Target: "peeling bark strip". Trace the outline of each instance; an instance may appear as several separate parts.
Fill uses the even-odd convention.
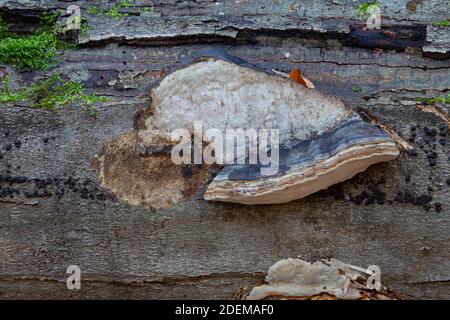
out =
[[[398,149],[388,135],[377,127],[364,122],[341,102],[335,98],[307,88],[292,80],[262,70],[237,57],[231,56],[225,52],[213,49],[196,56],[193,63],[167,76],[151,93],[151,111],[144,121],[146,128],[119,138],[119,143],[108,144],[100,157],[100,175],[103,186],[111,188],[119,198],[133,204],[157,204],[162,197],[163,207],[175,204],[183,200],[205,181],[208,170],[203,169],[197,183],[187,188],[185,179],[168,155],[161,155],[161,150],[165,150],[175,130],[185,129],[188,136],[203,139],[203,132],[198,133],[192,123],[200,122],[204,129],[214,129],[225,134],[227,129],[278,130],[282,148],[279,160],[277,153],[275,172],[265,174],[266,164],[259,158],[257,163],[249,165],[231,165],[225,168],[209,186],[204,198],[208,200],[254,204],[282,203],[305,197],[313,193],[350,178],[374,164],[395,159],[398,155]],[[147,171],[139,171],[138,175],[132,174],[143,165],[142,161],[150,161]],[[169,187],[170,192],[163,195],[162,182]],[[135,154],[117,162],[121,154]],[[232,154],[234,160],[234,149],[225,151]],[[159,181],[160,174],[164,175],[164,181]],[[244,140],[244,145],[236,148],[248,147]],[[279,149],[272,146],[272,152]],[[138,150],[145,150],[140,156]],[[166,174],[174,171],[172,177]],[[136,162],[131,159],[143,159]],[[187,162],[191,161],[190,153]]]
[[[406,26],[387,25],[380,30],[365,30],[363,26],[355,25],[351,19],[346,23],[335,19],[313,21],[315,20],[293,18],[289,16],[279,16],[277,25],[263,16],[256,16],[244,21],[237,19],[221,19],[213,16],[207,19],[171,17],[153,18],[150,22],[144,18],[128,21],[126,25],[122,22],[118,22],[118,25],[111,25],[106,19],[101,19],[95,23],[102,29],[94,29],[87,35],[80,36],[78,44],[89,47],[110,43],[128,44],[142,46],[181,45],[189,43],[197,43],[210,44],[215,43],[232,44],[255,43],[258,37],[271,37],[281,39],[290,37],[300,39],[315,39],[325,41],[335,40],[345,46],[372,49],[378,49],[402,51],[412,48],[417,48],[424,51],[429,57],[439,59],[448,59],[449,43],[435,37],[427,37],[427,28],[425,24]],[[142,24],[147,26],[144,30]],[[95,20],[100,18],[90,18]],[[186,29],[186,25],[191,27]]]
[[[441,13],[450,10],[448,2],[439,4],[434,2],[426,5],[414,6],[414,14],[408,14],[410,3],[390,3],[383,8],[381,30],[364,30],[364,24],[357,20],[357,2],[334,4],[309,0],[295,5],[299,10],[294,10],[292,1],[284,0],[275,2],[266,0],[244,5],[240,3],[228,3],[221,9],[212,2],[202,1],[185,5],[181,3],[151,2],[151,7],[157,11],[147,15],[143,10],[147,7],[144,3],[120,10],[128,15],[125,19],[116,20],[106,16],[89,14],[89,7],[109,8],[103,1],[76,2],[81,6],[83,17],[87,19],[87,24],[93,28],[87,32],[79,32],[77,42],[85,46],[94,46],[111,43],[149,46],[176,45],[200,43],[217,43],[232,44],[253,43],[258,36],[271,36],[275,38],[296,37],[306,39],[339,40],[343,45],[374,49],[381,49],[403,51],[408,48],[420,48],[426,56],[437,59],[448,59],[450,55],[450,42],[448,28],[430,25],[430,21],[441,20]],[[52,0],[37,4],[32,1],[5,1],[0,1],[0,9],[8,14],[16,27],[24,31],[29,30],[39,21],[35,18],[46,11],[66,9],[67,4]],[[242,8],[246,9],[245,19],[242,15]],[[262,7],[269,11],[264,13],[260,12]],[[185,14],[180,13],[187,10]]]

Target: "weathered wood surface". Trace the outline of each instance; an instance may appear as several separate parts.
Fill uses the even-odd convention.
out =
[[[57,66],[46,73],[59,73],[84,84],[92,91],[110,96],[112,100],[100,107],[100,116],[94,119],[81,112],[76,106],[53,113],[20,106],[3,105],[0,115],[0,160],[1,190],[14,189],[20,194],[0,197],[0,298],[233,298],[240,288],[261,283],[267,268],[279,259],[298,256],[310,260],[331,257],[358,266],[380,265],[384,283],[409,298],[450,298],[449,199],[450,158],[448,134],[440,135],[440,128],[447,125],[440,117],[416,109],[415,98],[441,96],[450,89],[450,61],[424,57],[421,48],[379,52],[346,43],[358,1],[302,1],[298,12],[292,11],[294,1],[222,2],[218,5],[210,1],[135,1],[141,6],[152,5],[162,14],[151,17],[131,16],[119,22],[101,17],[90,17],[91,38],[81,49],[64,52]],[[355,107],[364,107],[407,138],[411,136],[411,124],[419,125],[414,143],[418,155],[402,154],[398,160],[375,166],[354,178],[331,189],[288,204],[263,206],[246,206],[205,202],[202,198],[204,188],[192,199],[171,209],[157,210],[147,207],[126,205],[98,186],[98,175],[93,164],[96,155],[105,141],[132,130],[134,114],[147,106],[150,89],[168,72],[180,65],[184,58],[211,43],[264,68],[283,70],[299,67],[319,90],[339,96]],[[450,3],[446,1],[382,1],[386,18],[394,27],[401,25],[411,28],[447,18]],[[45,9],[68,6],[68,1],[0,1],[0,6],[9,13],[34,16]],[[78,264],[82,271],[82,291],[68,291],[65,284],[67,265]],[[0,72],[11,74],[15,85],[26,83],[44,72],[16,72],[9,66],[0,66]],[[437,137],[427,137],[424,127],[437,129]],[[6,143],[13,143],[12,151],[2,149]],[[13,146],[16,139],[21,141],[21,147]],[[23,199],[28,204],[10,203]],[[11,177],[27,177],[25,182]]]

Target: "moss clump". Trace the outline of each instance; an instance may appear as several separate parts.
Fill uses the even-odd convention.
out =
[[[370,17],[376,10],[381,8],[381,6],[379,2],[377,1],[373,2],[366,2],[359,5],[358,8],[357,13],[358,11],[358,18],[362,20],[362,19],[366,19]]]
[[[431,98],[418,98],[417,101],[420,102],[430,105],[441,104],[450,104],[450,93],[446,96],[442,96]]]
[[[44,80],[36,82],[25,88],[20,88],[14,90],[10,88],[10,79],[6,75],[2,80],[3,87],[0,91],[0,102],[7,103],[12,103],[25,102],[30,103],[30,107],[56,111],[58,108],[67,106],[77,102],[83,104],[83,111],[95,116],[98,112],[94,105],[99,102],[104,102],[108,100],[106,97],[93,94],[86,94],[83,84],[77,82],[67,81],[63,80],[59,75],[54,75]]]
[[[446,19],[447,20],[437,21],[439,22],[434,22],[431,24],[435,26],[446,27],[450,27],[450,19]]]
[[[20,35],[8,31],[8,26],[0,16],[0,62],[3,63],[11,64],[21,69],[27,69],[31,70],[40,69],[46,69],[55,61],[60,43],[58,41],[55,34],[55,24],[59,13],[53,13],[49,14],[44,14],[41,18],[41,23],[36,32],[30,35]]]
[[[108,9],[101,9],[97,7],[92,6],[88,8],[88,12],[93,15],[102,15],[114,18],[116,20],[120,20],[128,16],[128,15],[129,14],[120,12],[121,9],[126,8],[130,8],[134,5],[134,1],[132,0],[119,0],[121,1],[117,1]]]

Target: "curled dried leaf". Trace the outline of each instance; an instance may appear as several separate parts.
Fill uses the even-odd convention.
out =
[[[303,85],[307,88],[315,88],[314,84],[311,81],[304,77],[300,70],[297,68],[293,69],[289,75],[290,78],[299,83]]]

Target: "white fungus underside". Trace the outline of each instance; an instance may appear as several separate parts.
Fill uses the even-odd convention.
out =
[[[193,133],[193,121],[203,121],[203,130],[211,128],[222,130],[229,129],[279,129],[281,144],[291,139],[298,140],[307,139],[316,134],[320,134],[329,130],[352,115],[351,111],[347,110],[342,102],[332,97],[304,87],[289,79],[271,75],[222,60],[209,59],[199,62],[168,75],[151,94],[154,111],[154,116],[147,119],[146,124],[148,129],[163,136],[168,135],[175,129],[184,128]]]

